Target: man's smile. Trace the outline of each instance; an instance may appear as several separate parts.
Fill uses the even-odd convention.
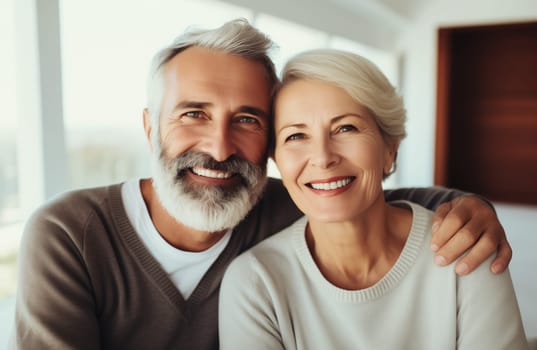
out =
[[[204,168],[200,167],[193,167],[191,170],[194,174],[205,177],[219,179],[226,179],[232,177],[233,175],[232,173],[224,171],[209,169]]]

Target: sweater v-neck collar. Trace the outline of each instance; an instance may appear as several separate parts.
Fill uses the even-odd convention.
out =
[[[218,290],[223,272],[229,263],[237,253],[237,250],[240,244],[238,235],[232,233],[231,238],[226,247],[211,266],[202,278],[188,299],[185,300],[183,296],[175,286],[166,272],[148,250],[143,243],[130,222],[126,213],[121,194],[121,187],[123,184],[109,186],[109,193],[111,213],[116,230],[130,252],[143,270],[156,287],[177,310],[187,318],[191,308],[192,308],[206,300],[212,293]]]

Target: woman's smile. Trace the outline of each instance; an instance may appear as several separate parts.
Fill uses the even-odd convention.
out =
[[[320,180],[315,180],[304,184],[309,188],[315,193],[319,194],[328,195],[326,194],[333,195],[338,194],[343,192],[350,188],[351,183],[357,178],[353,176],[348,176],[344,177],[337,177],[328,179]]]

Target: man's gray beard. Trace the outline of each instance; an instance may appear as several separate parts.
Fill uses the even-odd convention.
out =
[[[158,147],[152,155],[153,186],[162,205],[172,217],[182,224],[200,231],[211,232],[216,232],[235,227],[242,220],[258,201],[261,196],[267,181],[266,170],[266,165],[260,166],[234,156],[230,159],[222,162],[218,162],[208,155],[203,153],[188,151],[176,158],[166,157],[165,150]],[[228,186],[204,185],[198,184],[189,180],[187,174],[194,167],[198,167],[229,172],[240,177],[240,181],[236,184]]]

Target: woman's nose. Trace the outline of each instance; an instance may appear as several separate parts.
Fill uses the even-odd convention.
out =
[[[314,142],[311,153],[310,161],[311,165],[324,169],[326,169],[331,167],[338,163],[340,158],[331,145],[330,140],[323,139]]]

